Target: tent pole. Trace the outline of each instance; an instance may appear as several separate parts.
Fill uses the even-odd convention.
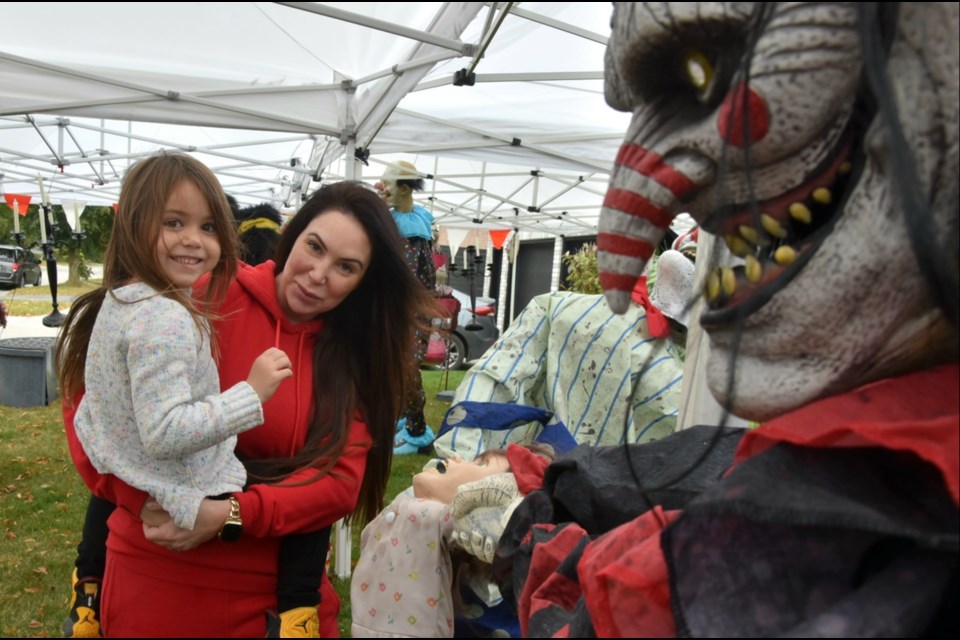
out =
[[[497,313],[497,324],[501,332],[505,331],[506,327],[507,291],[507,285],[510,272],[510,265],[511,261],[509,258],[513,236],[508,236],[502,247],[501,266],[499,277]],[[516,229],[514,229],[512,234],[516,234]]]
[[[553,263],[551,273],[551,291],[555,292],[559,291],[562,255],[563,251],[564,237],[562,234],[555,237],[554,242]]]
[[[492,282],[492,273],[490,266],[493,260],[493,252],[494,248],[489,237],[489,231],[487,231],[487,246],[485,256],[484,273],[485,275],[482,295],[485,297],[490,297],[490,290]]]
[[[334,526],[335,541],[334,546],[335,553],[334,564],[335,575],[339,578],[348,578],[351,574],[351,527],[342,519],[336,522]],[[346,139],[344,159],[345,163],[345,179],[351,181],[356,180],[357,162],[354,157],[355,147],[355,138],[351,136]]]
[[[277,2],[276,4],[282,5],[370,28],[451,50],[463,54],[466,46],[463,42],[421,30],[407,27],[371,17],[316,3],[296,2]]]
[[[347,141],[344,155],[345,161],[345,179],[351,181],[356,180],[357,166],[357,162],[354,156],[356,142],[354,137],[350,137]]]

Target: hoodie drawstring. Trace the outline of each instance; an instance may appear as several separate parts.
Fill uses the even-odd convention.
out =
[[[301,396],[299,389],[300,370],[302,366],[302,359],[301,355],[305,338],[304,333],[300,331],[297,348],[295,365],[293,366],[294,374],[293,380],[295,396],[295,416],[294,425],[300,425],[301,405]],[[296,429],[291,431],[292,436],[290,444],[291,446],[289,454],[292,458],[295,455],[297,447],[297,434]],[[280,349],[281,321],[278,317],[276,322],[275,339],[275,347]]]
[[[300,356],[303,352],[303,346],[305,339],[305,335],[302,331],[299,335],[298,346],[297,350],[298,356],[296,372],[296,376],[300,379],[302,379],[300,370],[302,367],[303,358]],[[296,402],[295,414],[296,420],[296,424],[300,424],[301,406],[301,396],[299,392],[299,385],[297,385]],[[306,431],[310,430],[308,424],[304,436],[304,440],[306,440]],[[290,456],[294,455],[296,447],[294,446]]]

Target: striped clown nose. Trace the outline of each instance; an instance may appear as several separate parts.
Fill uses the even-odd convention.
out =
[[[599,221],[598,246],[599,279],[609,305],[614,312],[623,314],[629,308],[633,289],[645,266],[673,220],[678,204],[694,187],[694,183],[679,171],[664,162],[658,154],[631,143],[624,143],[618,153],[610,186],[605,198]]]

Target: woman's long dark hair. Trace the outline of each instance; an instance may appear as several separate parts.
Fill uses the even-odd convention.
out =
[[[335,210],[351,216],[361,224],[371,244],[371,262],[359,286],[340,305],[325,315],[325,324],[313,352],[313,406],[305,446],[292,458],[260,461],[255,470],[248,466],[254,479],[276,480],[300,468],[318,468],[317,480],[330,471],[345,448],[352,420],[358,411],[364,418],[373,437],[355,514],[365,524],[382,509],[392,456],[395,427],[409,392],[410,368],[418,366],[414,356],[414,330],[423,328],[419,319],[436,315],[433,298],[413,274],[403,257],[401,237],[385,203],[374,191],[362,183],[342,182],[322,187],[311,196],[285,228],[276,251],[276,273],[281,274],[296,242],[313,219]]]

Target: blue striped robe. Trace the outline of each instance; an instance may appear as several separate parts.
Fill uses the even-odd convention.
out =
[[[553,421],[562,422],[579,444],[608,445],[645,442],[662,438],[676,430],[683,364],[672,342],[649,337],[644,309],[636,304],[624,315],[613,314],[602,296],[559,292],[535,296],[504,334],[470,370],[456,390],[454,404],[463,400],[520,404],[554,411]],[[434,442],[439,457],[448,457],[456,453],[468,459],[489,448],[502,448],[511,442],[530,443],[542,427],[538,422],[504,431],[457,426]]]

